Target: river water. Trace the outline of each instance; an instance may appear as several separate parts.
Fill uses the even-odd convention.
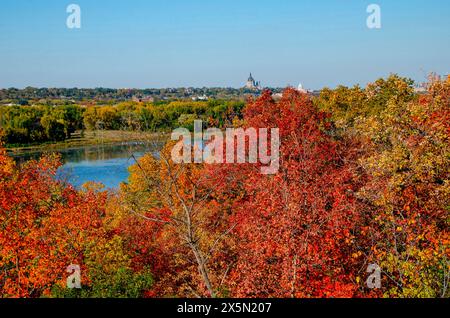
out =
[[[58,178],[66,180],[74,186],[79,188],[85,183],[91,181],[103,183],[107,189],[117,189],[122,182],[126,182],[129,175],[128,168],[135,163],[135,158],[140,158],[146,153],[151,153],[157,156],[163,145],[162,143],[127,142],[121,144],[88,146],[72,149],[51,150],[55,152],[61,153],[63,165],[58,172]],[[27,152],[13,157],[20,163],[30,159],[38,159],[44,152]]]

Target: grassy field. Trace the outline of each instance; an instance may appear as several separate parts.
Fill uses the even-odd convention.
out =
[[[166,140],[169,138],[169,134],[165,133],[157,133],[130,131],[87,131],[83,132],[79,131],[71,135],[71,138],[61,142],[46,143],[33,145],[23,145],[17,146],[11,145],[7,147],[8,152],[18,154],[24,152],[46,150],[53,149],[51,150],[74,148],[93,145],[122,143],[126,142],[156,140]]]

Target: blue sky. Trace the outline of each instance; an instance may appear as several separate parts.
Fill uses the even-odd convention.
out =
[[[391,73],[397,73],[421,81],[432,71],[442,74],[450,73],[450,0],[320,0],[107,0],[0,0],[0,87],[136,87],[201,87],[205,86],[238,87],[243,85],[250,72],[266,86],[296,85],[301,81],[306,88],[317,89],[327,86],[364,84]],[[366,25],[366,8],[372,2],[381,6],[382,26],[381,30],[369,30]],[[82,11],[82,29],[68,29],[66,7],[72,3],[78,4]]]

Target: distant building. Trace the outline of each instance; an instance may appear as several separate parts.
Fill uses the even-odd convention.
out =
[[[250,72],[250,75],[245,86],[245,88],[253,90],[260,90],[261,88],[261,83],[253,78],[252,74]]]
[[[313,94],[313,92],[304,88],[302,84],[300,83],[296,89],[299,92],[305,94]],[[274,93],[276,94],[272,94],[272,98],[275,100],[279,100],[283,97],[283,93]]]
[[[194,101],[207,101],[209,98],[205,95],[201,96],[193,96],[192,99]]]
[[[132,101],[137,102],[154,102],[154,98],[151,96],[142,96],[136,95],[132,97]]]
[[[444,81],[444,82],[450,79],[450,75],[439,75],[435,73],[431,73],[428,78],[428,82],[423,82],[415,85],[414,88],[415,93],[422,94],[426,93],[428,91],[430,84],[431,83],[435,81]]]
[[[309,92],[308,90],[304,89],[302,84],[300,83],[298,86],[297,91],[301,92],[302,93],[308,94]]]
[[[417,93],[426,93],[427,91],[427,89],[425,85],[419,85],[414,87],[414,92]]]
[[[281,93],[274,93],[276,94],[272,94],[272,98],[276,101],[280,100],[283,96],[283,94]]]

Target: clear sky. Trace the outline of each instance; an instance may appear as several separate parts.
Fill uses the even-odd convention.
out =
[[[0,87],[100,87],[125,88],[209,86],[238,87],[244,85],[250,71],[265,86],[297,85],[301,81],[306,88],[317,89],[326,86],[365,84],[392,72],[421,81],[432,71],[442,74],[450,73],[450,1],[444,0],[220,0],[0,0]],[[366,28],[367,6],[375,2],[381,6],[382,29],[377,30]],[[68,29],[66,8],[73,2],[81,7],[81,29]]]

